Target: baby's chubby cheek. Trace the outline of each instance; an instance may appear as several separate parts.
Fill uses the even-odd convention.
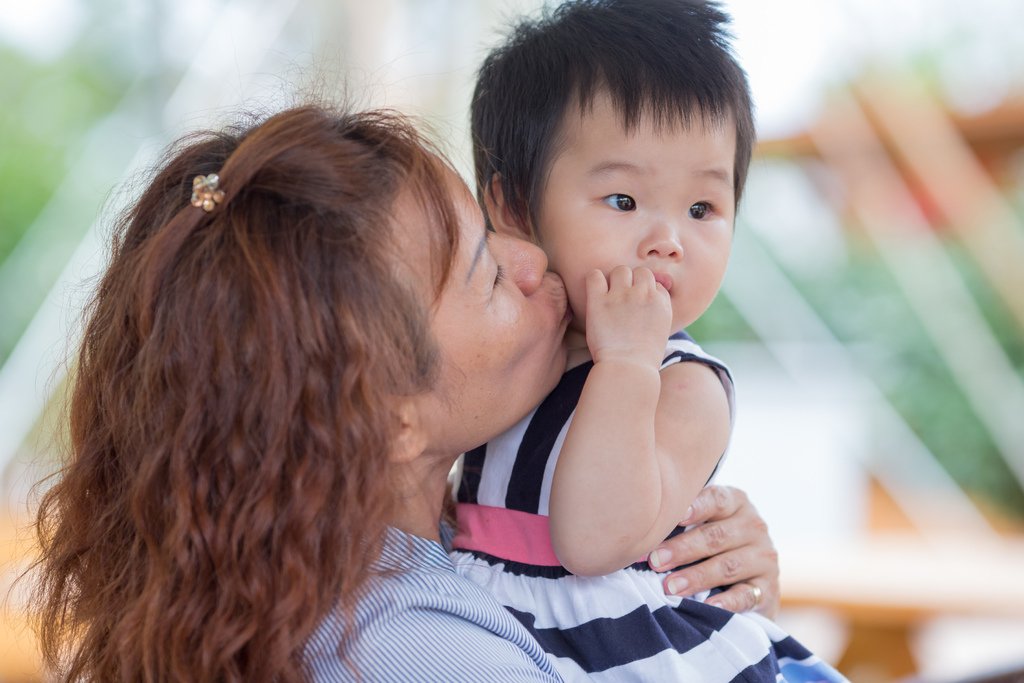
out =
[[[580,287],[576,288],[567,288],[569,306],[573,316],[568,327],[583,332],[585,329],[587,306],[587,298],[585,285],[581,280]]]

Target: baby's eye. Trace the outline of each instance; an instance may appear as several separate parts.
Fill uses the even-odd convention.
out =
[[[607,196],[603,200],[606,204],[615,209],[626,212],[636,210],[636,203],[634,199],[628,195],[616,193]]]
[[[696,220],[700,220],[706,217],[706,216],[711,210],[711,206],[706,202],[698,202],[689,207],[689,215]]]

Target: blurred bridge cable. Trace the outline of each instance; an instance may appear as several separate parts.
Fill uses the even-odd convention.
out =
[[[881,457],[862,456],[861,465],[876,478],[924,536],[936,541],[943,541],[953,529],[984,537],[995,533],[990,523],[950,476],[873,381],[861,370],[847,348],[831,331],[756,238],[756,231],[741,228],[744,237],[735,241],[729,269],[743,274],[738,277],[725,277],[722,292],[785,370],[797,381],[811,387],[820,386],[819,378],[825,373],[830,377],[829,384],[842,393],[844,400],[866,407],[881,429],[875,440],[887,448]],[[741,219],[743,223],[756,223],[756,216]]]
[[[1024,488],[1024,382],[1016,371],[903,179],[856,100],[846,93],[836,95],[810,135],[825,162],[838,174],[848,195],[848,202],[867,235],[871,238],[934,345],[1012,473]]]
[[[966,247],[1015,320],[1019,331],[1024,332],[1024,225],[959,132],[947,113],[917,78],[900,78],[897,84],[890,75],[884,80],[876,76],[859,80],[853,93],[890,146],[927,193],[930,200],[940,209],[951,228]]]

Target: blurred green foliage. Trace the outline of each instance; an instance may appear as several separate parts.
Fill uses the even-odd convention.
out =
[[[848,258],[844,266],[822,271],[812,279],[789,274],[794,283],[829,328],[849,349],[859,366],[878,385],[912,429],[964,490],[1012,517],[1024,520],[1024,493],[997,450],[987,432],[960,389],[874,246],[854,231],[847,231]],[[996,336],[1019,373],[1024,377],[1024,337],[981,273],[957,242],[946,238],[944,244]],[[688,329],[702,344],[719,340],[746,341],[756,338],[726,298],[719,296],[706,314]]]
[[[109,72],[98,71],[96,65],[73,54],[51,64],[38,64],[8,49],[0,49],[0,97],[13,105],[0,109],[0,180],[5,188],[5,201],[0,204],[0,259],[5,258],[31,223],[65,173],[68,153],[101,116],[109,112],[124,92],[125,84],[111,81]]]
[[[858,355],[861,365],[875,380],[898,411],[946,469],[968,493],[993,503],[1004,511],[1024,519],[1024,493],[999,454],[988,433],[956,383],[949,370],[874,248],[867,242],[853,238],[850,243],[850,259],[846,268],[834,271],[828,281],[804,284],[804,291],[830,326],[856,353],[859,348],[872,350]],[[1020,337],[1015,335],[1000,304],[973,268],[972,277],[967,278],[983,313],[1011,359],[1016,351],[1019,369]],[[944,244],[949,252],[957,255],[962,274],[968,272],[969,264],[956,243],[946,238]]]
[[[109,69],[94,45],[71,50],[60,59],[49,63],[41,63],[0,45],[0,100],[6,104],[0,111],[0,187],[4,188],[0,211],[0,269],[63,179],[69,164],[83,138],[100,118],[112,110],[128,87],[127,75]],[[12,309],[8,296],[31,296],[40,299],[45,292],[10,292],[0,299],[0,319],[3,329],[0,335],[0,363],[6,358],[29,321]]]

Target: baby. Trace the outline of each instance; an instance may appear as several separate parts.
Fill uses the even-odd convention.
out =
[[[678,0],[580,0],[563,5],[540,21],[521,23],[483,65],[473,98],[472,127],[479,194],[495,230],[532,236],[547,253],[551,269],[563,277],[574,317],[567,335],[569,366],[559,385],[533,413],[497,439],[465,455],[457,507],[456,566],[462,574],[486,588],[535,635],[566,680],[837,681],[843,677],[759,614],[734,614],[704,603],[707,594],[688,599],[664,595],[661,576],[643,560],[686,516],[689,505],[714,474],[728,445],[733,413],[733,385],[727,367],[701,350],[684,332],[711,304],[726,271],[735,219],[754,140],[752,108],[745,74],[732,56],[723,13],[713,4]]]

